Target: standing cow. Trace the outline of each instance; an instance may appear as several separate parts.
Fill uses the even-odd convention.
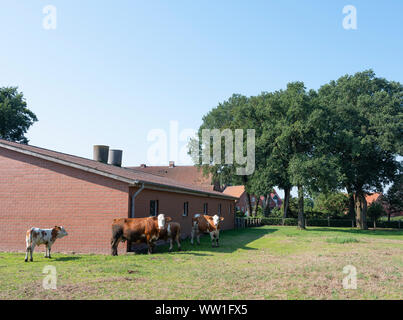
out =
[[[28,255],[30,252],[30,261],[33,261],[33,252],[35,247],[42,244],[46,244],[46,249],[45,258],[51,258],[51,253],[50,255],[51,248],[53,244],[58,238],[62,238],[68,235],[66,231],[63,226],[56,226],[52,229],[47,229],[33,228],[29,229],[26,233],[26,251],[25,262],[29,261],[28,260]]]
[[[112,226],[111,249],[113,257],[118,255],[117,249],[119,242],[123,242],[127,241],[135,243],[145,242],[148,246],[148,254],[152,253],[156,240],[158,240],[160,231],[165,228],[165,223],[173,220],[169,217],[167,217],[163,214],[159,214],[158,217],[134,218],[126,218],[114,219]]]
[[[200,214],[196,214],[192,219],[191,243],[193,246],[195,234],[197,238],[197,243],[200,244],[200,234],[208,232],[210,234],[212,243],[212,247],[219,246],[219,240],[220,222],[224,220],[224,218],[217,215],[212,216]]]
[[[181,228],[179,223],[175,222],[169,222],[165,228],[161,230],[160,229],[160,234],[159,238],[165,240],[166,242],[169,238],[170,245],[169,249],[170,253],[173,249],[173,241],[176,241],[178,247],[178,251],[181,251],[180,236],[181,232]]]

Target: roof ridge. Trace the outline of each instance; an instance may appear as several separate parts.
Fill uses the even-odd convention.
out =
[[[9,147],[21,150],[21,152],[30,152],[38,155],[39,156],[50,158],[67,163],[71,165],[95,171],[96,174],[107,175],[111,178],[116,177],[125,180],[125,182],[130,181],[142,180],[146,183],[159,185],[163,187],[182,189],[192,192],[196,192],[224,197],[228,197],[228,195],[215,191],[206,190],[206,189],[200,186],[196,187],[191,184],[182,183],[172,179],[139,170],[132,169],[125,167],[117,167],[113,165],[107,164],[91,159],[65,153],[39,147],[32,145],[9,141],[4,139],[0,139],[0,146]],[[131,173],[140,175],[140,177],[136,177],[130,176]],[[125,171],[129,175],[123,176]],[[94,167],[88,164],[94,163]],[[149,180],[146,178],[152,178]]]

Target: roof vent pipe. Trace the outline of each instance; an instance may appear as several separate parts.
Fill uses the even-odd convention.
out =
[[[113,149],[109,150],[109,155],[108,164],[115,165],[113,166],[121,167],[122,163],[122,150],[118,150]]]
[[[103,145],[94,145],[93,150],[93,160],[104,163],[108,163],[108,158],[109,146]]]

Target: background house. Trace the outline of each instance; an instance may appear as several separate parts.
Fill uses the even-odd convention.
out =
[[[243,185],[237,186],[227,186],[223,192],[225,194],[239,198],[235,205],[237,210],[246,214],[247,210],[247,194]],[[274,189],[270,194],[269,203],[269,207],[271,211],[274,207],[280,208],[282,205],[282,200]],[[250,195],[250,198],[252,210],[256,205],[256,201],[259,201],[258,206],[262,206],[264,200],[263,196],[258,197],[254,195]]]

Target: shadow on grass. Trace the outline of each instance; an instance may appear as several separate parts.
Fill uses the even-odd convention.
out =
[[[219,247],[212,247],[211,242],[211,237],[207,234],[200,237],[200,245],[198,245],[196,239],[194,239],[194,245],[190,244],[190,239],[186,239],[181,242],[182,248],[184,254],[199,255],[212,255],[207,253],[212,253],[216,252],[225,253],[231,253],[239,249],[248,250],[258,250],[247,245],[252,242],[271,233],[275,232],[279,229],[273,228],[268,229],[256,227],[258,228],[251,228],[235,230],[229,230],[221,231],[220,234]],[[169,246],[166,246],[157,251],[160,253],[167,252]],[[177,252],[177,247],[174,245],[174,252]]]
[[[313,228],[307,227],[306,231],[321,232],[341,232],[349,234],[358,235],[384,236],[391,236],[402,235],[403,237],[403,230],[393,229],[379,229],[375,230],[371,229],[367,230],[355,229],[352,228],[348,229],[341,228],[323,227],[315,227]]]
[[[57,257],[49,259],[50,261],[54,260],[52,261],[72,261],[81,259],[81,257],[77,256],[67,256],[69,257],[65,256],[67,257]]]

